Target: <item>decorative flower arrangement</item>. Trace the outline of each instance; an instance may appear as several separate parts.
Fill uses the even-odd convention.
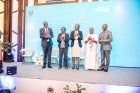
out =
[[[90,35],[88,39],[89,40],[90,48],[94,47],[93,46],[93,44],[92,39],[93,39]]]
[[[94,47],[93,46],[92,40],[89,40],[90,48]]]
[[[54,93],[54,89],[52,87],[48,87],[47,92],[48,93]]]
[[[76,84],[77,88],[77,90],[71,90],[69,86],[70,85],[66,85],[63,89],[65,93],[82,93],[82,90],[86,90],[86,88],[82,88],[82,85]]]
[[[15,52],[15,49],[13,47],[13,43],[6,42],[2,42],[4,43],[1,43],[3,53],[4,52],[6,52],[10,49],[14,50]]]
[[[12,53],[12,49],[14,51],[16,50],[12,47],[14,47],[13,44],[14,43],[7,42],[3,42],[2,44],[1,42],[1,46],[3,53],[4,57],[3,60],[7,62],[14,62],[14,55]]]

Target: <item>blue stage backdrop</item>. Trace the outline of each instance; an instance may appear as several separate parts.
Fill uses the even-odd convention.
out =
[[[57,37],[59,32],[60,34],[60,28],[64,26],[67,30],[67,33],[71,34],[70,33],[74,28],[74,24],[79,23],[81,27],[80,28],[83,32],[84,38],[89,32],[89,27],[93,26],[95,29],[95,33],[99,34],[102,30],[101,26],[105,23],[108,24],[109,28],[108,28],[111,32],[112,30],[113,38],[112,46],[113,48],[111,54],[111,62],[110,66],[114,66],[135,67],[140,67],[140,62],[139,64],[140,58],[140,10],[140,4],[139,0],[112,0],[108,1],[105,1],[82,3],[60,4],[46,5],[34,6],[26,7],[25,31],[25,47],[27,48],[31,48],[35,49],[35,55],[42,54],[41,41],[39,34],[39,29],[43,27],[43,23],[44,21],[48,21],[50,27],[53,29],[54,35],[53,41],[54,43],[53,47],[56,48],[57,46]],[[69,47],[69,58],[71,58],[71,51]],[[84,48],[84,44],[83,42],[83,46]],[[100,52],[99,55],[100,57]]]

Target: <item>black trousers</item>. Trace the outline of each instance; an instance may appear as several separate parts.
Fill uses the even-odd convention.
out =
[[[42,46],[43,51],[44,55],[43,60],[43,66],[46,66],[46,60],[47,58],[48,66],[51,66],[51,57],[52,49],[52,45],[51,47],[48,41],[46,44],[46,46]]]
[[[112,50],[101,50],[101,68],[104,69],[104,68],[109,66],[110,62],[110,51]]]
[[[3,66],[2,61],[1,59],[0,61],[0,68],[1,70]]]
[[[59,48],[59,67],[62,67],[62,60],[64,54],[64,66],[67,67],[68,65],[68,47],[64,48]]]

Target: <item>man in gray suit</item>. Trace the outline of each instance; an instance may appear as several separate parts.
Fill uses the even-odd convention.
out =
[[[108,68],[110,63],[110,53],[112,48],[111,43],[113,39],[112,34],[109,30],[108,32],[108,28],[107,30],[108,26],[107,24],[103,24],[102,27],[103,32],[100,33],[99,38],[99,42],[101,45],[100,49],[101,53],[101,69],[99,70],[105,70],[103,71],[108,72]],[[105,61],[106,59],[106,63]]]
[[[48,60],[48,68],[52,68],[51,65],[51,55],[53,42],[52,41],[53,35],[54,37],[52,29],[48,27],[48,22],[44,21],[46,22],[43,23],[44,27],[40,29],[40,33],[41,43],[44,55],[43,60],[43,64],[42,69],[46,68],[46,57]]]

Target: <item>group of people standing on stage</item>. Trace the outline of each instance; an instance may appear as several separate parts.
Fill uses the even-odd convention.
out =
[[[101,44],[100,50],[101,52],[101,65],[99,71],[103,71],[102,70],[106,72],[108,71],[108,69],[110,61],[111,43],[112,41],[112,33],[106,28],[108,28],[107,24],[103,24],[102,29],[103,31],[100,33],[99,38],[94,32],[94,28],[90,26],[89,33],[84,39],[85,47],[84,53],[85,51],[85,59],[84,66],[85,70],[97,70],[96,65],[96,64],[98,60],[98,43]],[[65,69],[68,69],[68,52],[69,42],[71,39],[71,47],[72,65],[72,69],[75,69],[79,70],[80,57],[80,53],[82,45],[83,36],[82,31],[79,30],[80,26],[79,24],[75,24],[74,26],[74,30],[70,33],[70,37],[68,33],[66,33],[66,29],[65,27],[61,27],[61,32],[58,36],[57,40],[59,49],[59,65],[58,69],[61,69],[62,67],[62,59],[64,62],[64,65]],[[42,43],[41,43],[44,55],[43,60],[43,64],[42,69],[46,68],[46,59],[48,59],[47,62],[48,68],[52,68],[51,65],[51,58],[52,46],[53,44],[52,39],[54,36],[52,29],[49,27],[48,26],[48,22],[44,21],[46,22],[43,23],[44,27],[40,29],[40,36]],[[63,60],[63,56],[64,56],[64,60]]]

